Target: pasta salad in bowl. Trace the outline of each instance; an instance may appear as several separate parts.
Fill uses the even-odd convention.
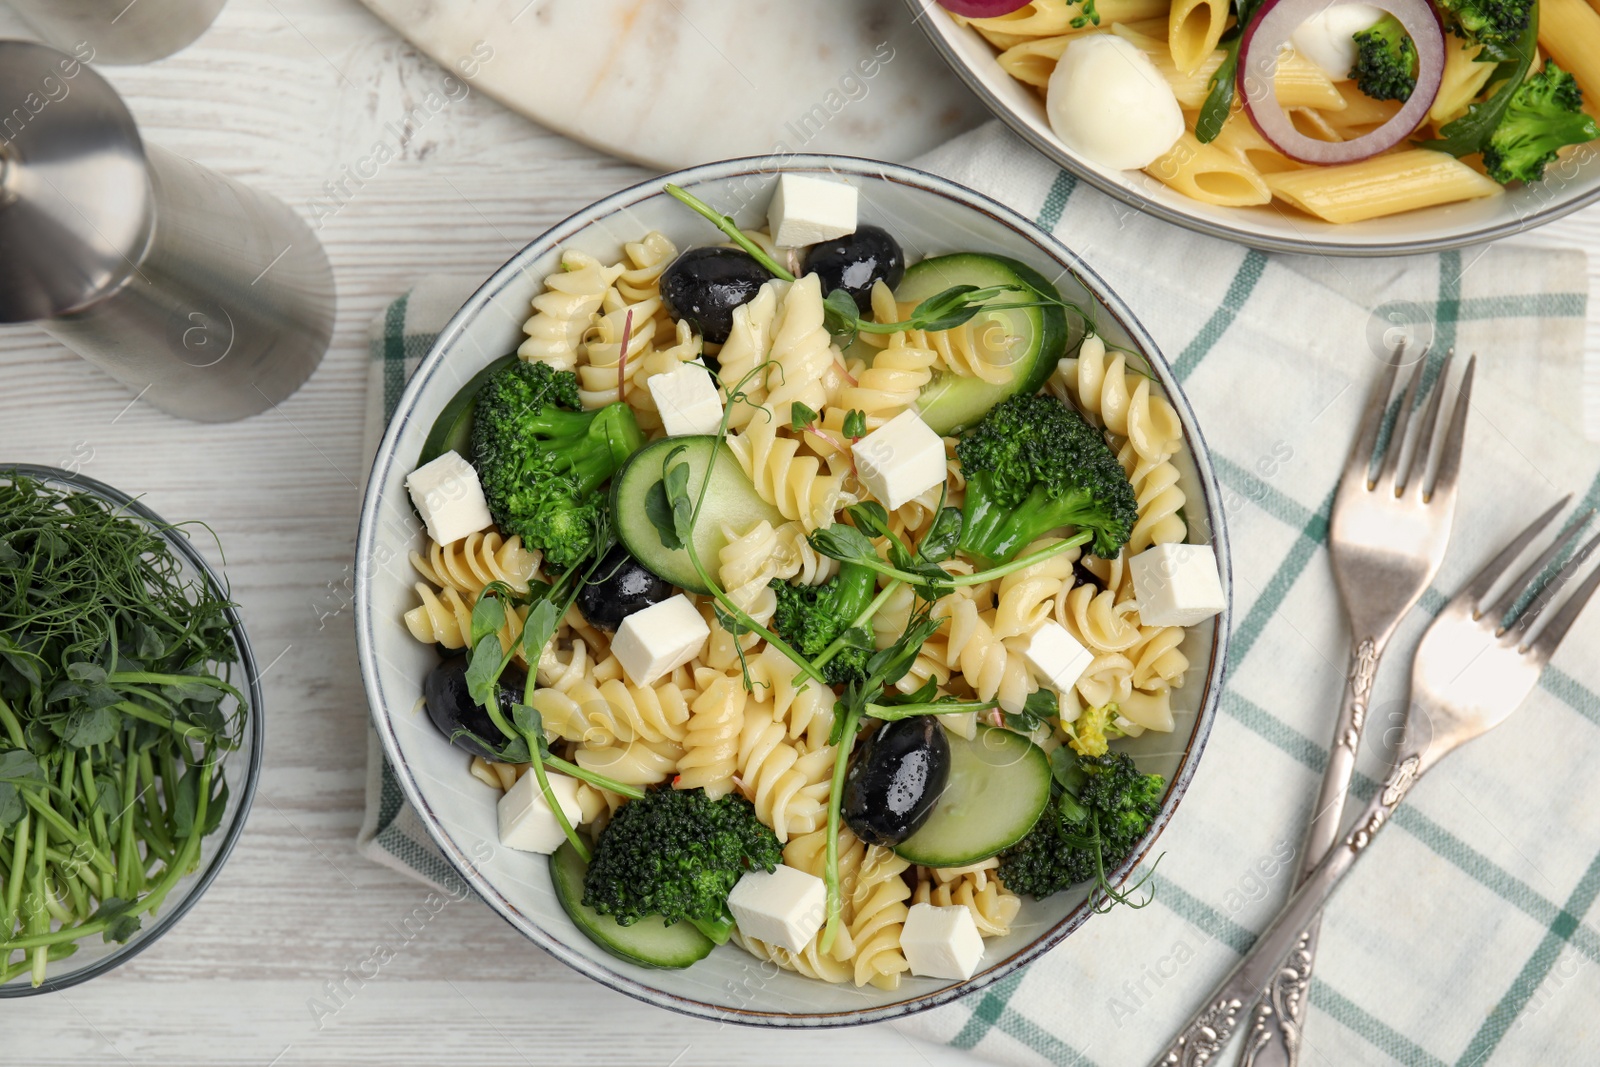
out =
[[[1111,195],[1167,221],[1270,250],[1357,255],[1417,253],[1489,240],[1549,221],[1600,199],[1600,131],[1585,95],[1600,94],[1600,10],[1582,0],[1158,0],[907,0],[949,63],[1010,127],[1051,159]]]
[[[562,223],[515,256],[454,316],[406,389],[376,459],[363,511],[357,573],[358,641],[374,722],[403,789],[449,862],[505,918],[550,953],[617,990],[693,1015],[767,1025],[840,1025],[895,1017],[983,987],[1057,943],[1098,909],[1147,900],[1138,867],[1183,794],[1211,725],[1225,658],[1230,584],[1226,534],[1203,440],[1164,360],[1122,304],[1074,254],[1005,208],[951,182],[904,167],[836,156],[713,163],[622,191]]]

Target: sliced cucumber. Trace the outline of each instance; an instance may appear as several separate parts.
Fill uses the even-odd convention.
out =
[[[455,451],[470,462],[472,458],[470,444],[474,412],[478,395],[489,377],[517,359],[515,353],[497,359],[471,378],[447,403],[430,430],[419,455],[418,467],[449,451]]]
[[[728,542],[722,531],[725,524],[741,535],[763,518],[776,527],[785,521],[776,508],[761,498],[726,443],[718,449],[714,466],[712,459],[717,443],[713,436],[685,436],[660,439],[634,454],[613,479],[611,501],[618,536],[632,556],[652,572],[675,585],[702,594],[709,592],[700,580],[685,549],[666,549],[647,511],[647,497],[652,487],[661,481],[667,458],[677,448],[685,449],[681,459],[691,468],[688,484],[692,500],[697,498],[708,469],[712,479],[696,524],[694,541],[698,557],[709,573],[715,573],[720,552]]]
[[[623,926],[614,919],[582,904],[583,886],[587,865],[569,843],[565,843],[550,857],[550,869],[558,898],[570,918],[596,944],[622,959],[647,967],[666,969],[685,968],[704,958],[715,947],[712,941],[687,921],[668,925],[660,916],[649,916],[629,926]]]
[[[924,389],[917,404],[923,420],[942,436],[952,434],[976,424],[991,408],[1011,395],[1037,393],[1067,350],[1068,326],[1065,309],[1052,306],[980,313],[978,323],[990,315],[1000,317],[1009,333],[1017,338],[1012,378],[1004,384],[992,384],[976,378],[940,372]],[[985,287],[1000,285],[1021,286],[1025,291],[996,298],[996,303],[1025,303],[1035,294],[1055,300],[1062,299],[1055,287],[1033,268],[1009,258],[978,253],[958,253],[923,260],[909,268],[895,294],[897,301],[916,304],[958,284]]]
[[[1049,761],[1044,751],[1019,733],[981,724],[973,740],[950,735],[951,764],[947,784],[926,822],[893,850],[914,863],[937,867],[962,866],[990,858],[1021,840],[1033,827],[1049,801],[1052,780]]]

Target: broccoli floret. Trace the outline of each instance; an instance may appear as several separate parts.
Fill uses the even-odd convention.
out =
[[[1440,0],[1440,5],[1449,17],[1452,31],[1456,36],[1498,48],[1515,44],[1528,26],[1532,16],[1535,0]]]
[[[1115,702],[1100,706],[1086,708],[1073,722],[1064,722],[1061,727],[1068,736],[1068,744],[1082,756],[1096,757],[1104,755],[1107,751],[1109,741],[1126,736],[1117,722],[1120,708]]]
[[[516,361],[490,377],[476,401],[472,440],[474,462],[493,518],[504,533],[520,535],[525,546],[542,550],[547,564],[563,570],[588,557],[595,549],[596,533],[609,505],[595,492],[644,441],[631,410],[621,401],[590,412],[582,411],[575,374],[553,370],[548,364]]]
[[[1098,756],[1078,756],[1067,769],[1065,786],[1058,780],[1053,787],[1051,803],[1027,836],[1003,855],[998,874],[1008,890],[1043,898],[1077,883],[1094,880],[1105,890],[1104,875],[1127,857],[1152,824],[1166,786],[1162,775],[1140,773],[1129,756],[1122,753],[1110,753]]]
[[[793,585],[776,578],[770,584],[776,594],[777,606],[772,618],[772,628],[806,658],[814,659],[851,626],[870,603],[875,591],[875,572],[858,564],[844,563],[836,576],[820,586]],[[830,684],[841,685],[866,678],[865,664],[874,651],[869,640],[859,645],[847,642],[823,667],[823,675]]]
[[[1516,180],[1532,182],[1542,179],[1546,165],[1557,158],[1557,150],[1566,145],[1583,143],[1600,137],[1600,131],[1591,117],[1582,111],[1582,91],[1572,76],[1553,61],[1548,61],[1542,70],[1532,75],[1514,91],[1506,111],[1495,128],[1483,153],[1484,166],[1491,177],[1503,184]]]
[[[1373,99],[1407,101],[1415,87],[1418,62],[1415,45],[1398,20],[1390,14],[1368,29],[1352,35],[1358,50],[1356,61],[1349,74],[1361,92]]]
[[[1114,557],[1129,537],[1138,515],[1133,486],[1103,435],[1076,411],[1048,395],[1014,396],[998,404],[957,446],[957,455],[967,481],[960,547],[970,554],[995,563],[1004,563],[1035,538],[1059,527],[1070,526],[1093,531],[1092,553],[1103,558]]]
[[[702,789],[679,790],[665,785],[648,790],[643,798],[623,804],[600,835],[584,883],[583,904],[611,917],[626,927],[649,915],[661,915],[669,924],[687,920],[718,943],[726,942],[734,922],[727,906],[727,896],[743,874],[751,870],[772,871],[782,860],[781,846],[774,832],[761,822],[752,803],[735,793],[712,801]]]

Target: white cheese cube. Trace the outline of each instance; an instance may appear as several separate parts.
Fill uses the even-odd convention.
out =
[[[751,871],[743,875],[728,896],[727,903],[742,935],[795,952],[802,951],[822,927],[826,909],[826,891],[823,879],[792,867],[780,865],[771,872]]]
[[[405,484],[431,538],[443,546],[490,526],[492,520],[479,479],[473,467],[455,451],[449,451],[416,469],[407,477]]]
[[[1208,545],[1174,544],[1158,544],[1128,560],[1141,622],[1146,625],[1163,626],[1191,626],[1221,612],[1226,606],[1214,550]]]
[[[913,410],[906,410],[852,445],[858,476],[873,497],[891,511],[946,480],[946,458],[943,441]]]
[[[983,956],[983,942],[970,911],[961,905],[940,907],[924,903],[912,905],[902,928],[900,946],[913,975],[955,980],[971,978]]]
[[[497,811],[500,843],[506,847],[521,851],[543,854],[553,853],[566,839],[561,826],[539,787],[536,774],[530,769],[499,799]],[[552,793],[569,822],[576,827],[581,820],[581,807],[577,798],[578,780],[564,775],[549,773],[548,778]]]
[[[770,235],[778,246],[798,248],[855,233],[858,217],[858,195],[855,187],[839,182],[802,175],[785,173],[780,175],[768,213]]]
[[[723,405],[715,382],[707,369],[695,363],[685,363],[668,372],[650,377],[647,383],[658,409],[667,436],[715,434],[719,428],[723,414]]]
[[[710,629],[692,601],[685,595],[679,594],[625,617],[611,644],[611,650],[631,682],[637,686],[649,686],[663,675],[693,659],[710,635]]]
[[[1070,691],[1079,678],[1093,661],[1094,655],[1087,650],[1059,623],[1047,618],[1030,634],[1018,642],[1018,649],[1032,669],[1059,693]]]

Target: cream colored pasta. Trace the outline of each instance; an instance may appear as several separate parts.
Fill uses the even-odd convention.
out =
[[[526,337],[517,352],[524,361],[548,363],[557,370],[575,370],[582,340],[610,287],[622,272],[622,266],[607,267],[585,253],[569,249],[561,255],[562,270],[545,278],[545,291],[531,301],[534,313],[522,326]]]
[[[1027,696],[1035,688],[1023,658],[1011,650],[994,634],[992,612],[987,618],[970,598],[952,595],[940,600],[934,607],[934,616],[948,619],[948,629],[945,633],[945,666],[961,674],[981,700],[995,699],[1006,711],[1020,712]]]
[[[1229,3],[1225,0],[1173,0],[1170,10],[1168,29],[1168,43],[1173,61],[1178,70],[1186,75],[1194,72],[1213,53],[1230,20]]]
[[[909,910],[906,901],[912,893],[901,874],[910,867],[909,862],[886,847],[868,846],[850,891],[852,910],[849,927],[854,947],[854,982],[857,987],[870,983],[880,989],[893,990],[898,988],[901,975],[910,969],[900,947],[900,934]]]
[[[1138,518],[1130,535],[1126,553],[1136,555],[1153,544],[1182,543],[1188,535],[1182,511],[1187,498],[1178,485],[1179,473],[1169,459],[1153,459],[1140,455],[1129,442],[1124,444],[1118,456],[1134,487],[1138,506]]]
[[[1581,0],[1541,0],[1538,7],[1538,44],[1564,70],[1572,74],[1583,91],[1588,109],[1592,114],[1595,110],[1595,100],[1600,98],[1600,13]]]
[[[827,745],[808,753],[789,739],[785,724],[771,715],[771,705],[746,706],[736,762],[740,782],[762,821],[772,828],[780,842],[787,842],[791,837],[816,830],[825,823],[835,754]]]
[[[704,668],[696,672],[696,684],[700,691],[691,706],[691,714],[683,741],[683,756],[678,762],[674,787],[682,789],[702,788],[713,799],[724,795],[734,788],[733,777],[737,770],[737,759],[747,697],[740,678]]]
[[[1330,222],[1349,223],[1443,204],[1498,195],[1503,191],[1497,183],[1446,153],[1425,149],[1410,149],[1351,164],[1298,170],[1265,176],[1275,195],[1308,213]]]
[[[411,564],[430,584],[441,589],[448,588],[476,597],[490,582],[502,582],[517,593],[527,593],[530,582],[540,575],[541,552],[523,548],[520,536],[505,538],[497,531],[493,529],[472,534],[445,546],[429,539],[425,556],[414,551],[410,555]]]
[[[1271,189],[1247,159],[1214,144],[1203,144],[1186,131],[1171,148],[1145,168],[1148,175],[1200,202],[1235,207],[1265,204],[1272,199]]]
[[[1021,908],[1021,899],[1006,890],[1000,880],[982,870],[964,870],[952,877],[943,870],[924,868],[911,900],[912,904],[925,903],[940,907],[961,906],[969,911],[980,934],[984,938],[1003,936],[1008,933]]]
[[[788,283],[774,280],[765,284],[754,298],[733,311],[731,333],[717,354],[723,386],[730,392],[738,388],[746,399],[732,405],[729,414],[729,427],[738,430],[756,418],[767,419],[772,415],[759,407],[766,395],[766,381],[771,375],[770,371],[752,376],[752,372],[766,361],[771,346],[773,325],[779,303],[788,289]]]
[[[999,586],[993,633],[998,638],[1015,637],[1032,633],[1041,623],[1050,618],[1058,593],[1073,584],[1074,563],[1080,552],[1072,549],[1013,572],[1002,578]],[[1056,537],[1046,537],[1029,544],[1018,553],[1019,557],[1043,551],[1063,539]]]
[[[1086,414],[1093,417],[1114,434],[1127,440],[1141,457],[1159,460],[1174,454],[1181,444],[1182,426],[1172,405],[1155,392],[1150,377],[1127,369],[1127,353],[1109,350],[1098,335],[1091,334],[1084,339],[1076,355],[1060,362],[1055,378],[1067,396]]]

